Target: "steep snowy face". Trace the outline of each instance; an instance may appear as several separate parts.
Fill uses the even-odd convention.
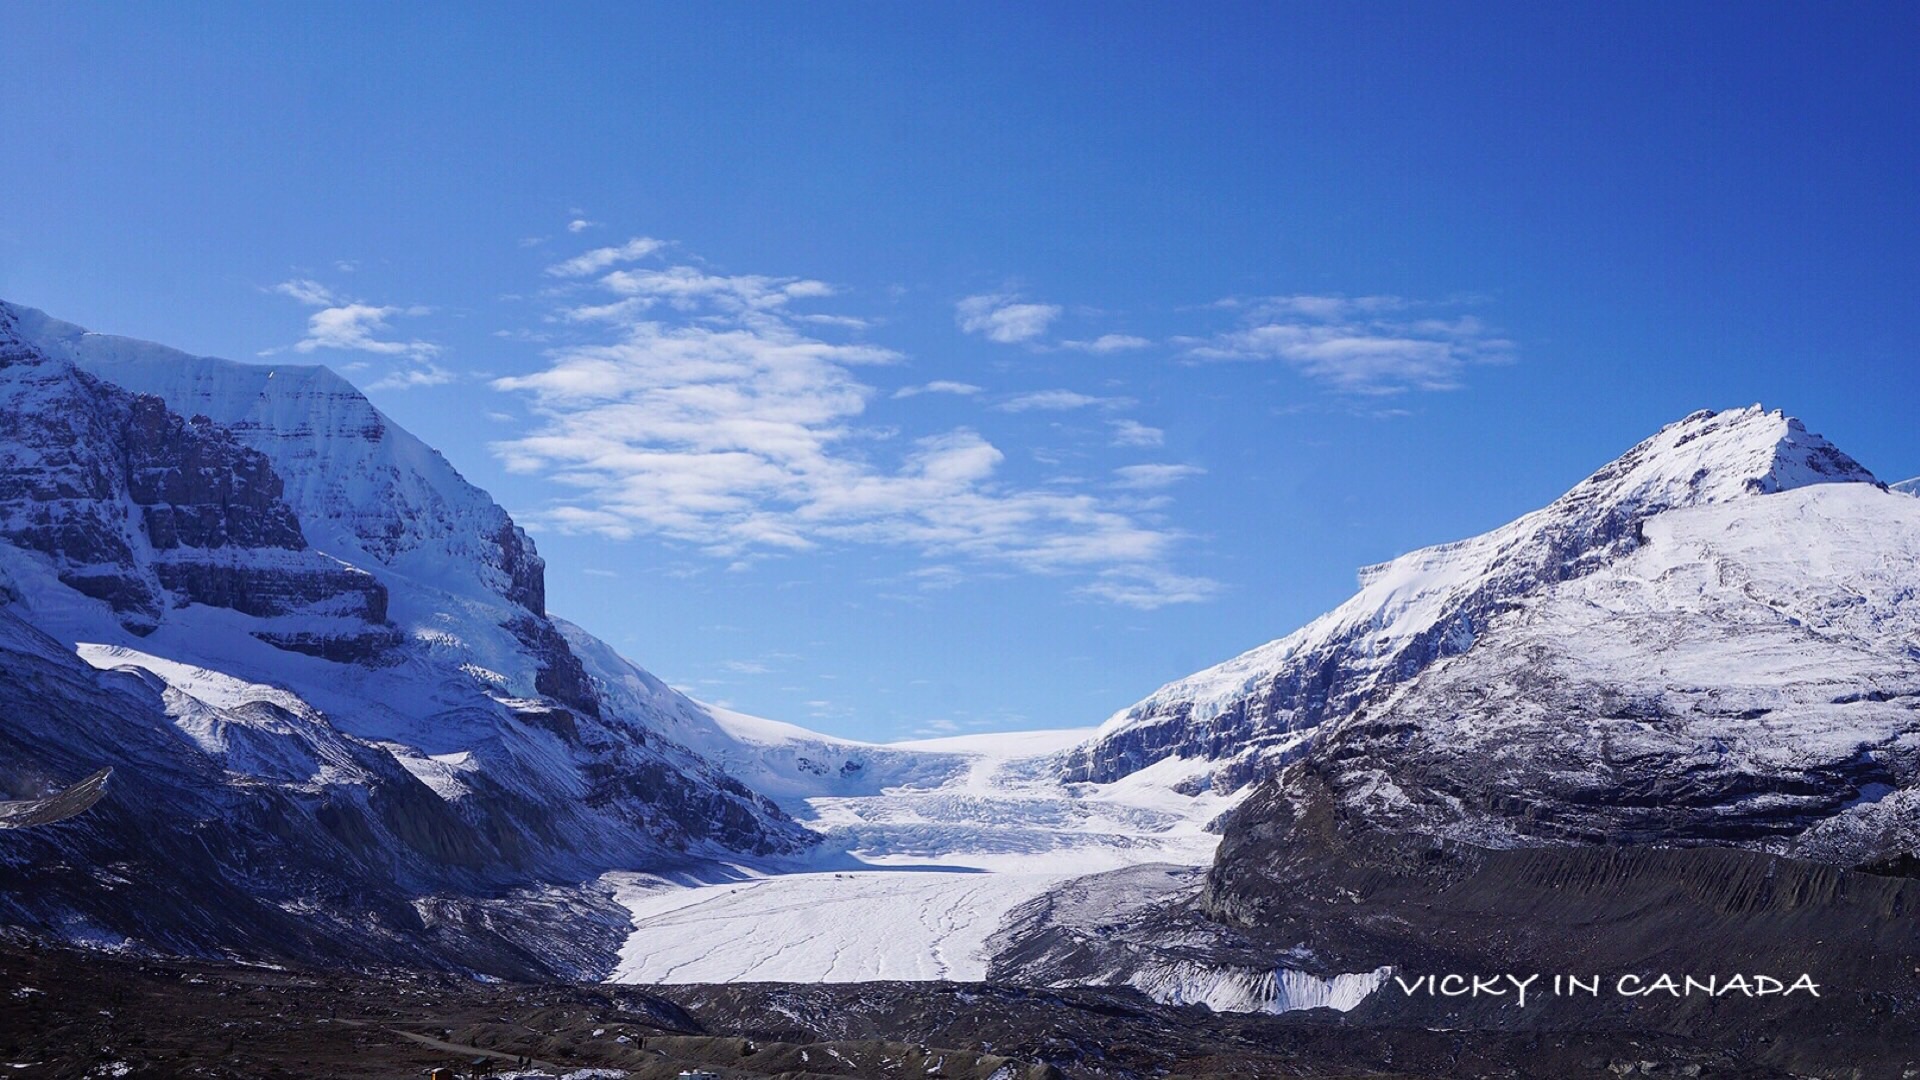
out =
[[[0,302],[0,315],[13,324],[12,334],[44,353],[132,391],[157,396],[181,416],[205,416],[231,430],[242,443],[266,454],[285,483],[284,497],[308,527],[312,544],[356,565],[378,565],[459,592],[482,589],[537,614],[544,614],[543,566],[526,537],[485,493],[464,480],[443,457],[380,413],[358,390],[324,366],[256,365],[195,356],[147,342],[87,331],[30,309]]]
[[[1890,485],[1890,490],[1911,495],[1920,495],[1920,476],[1911,479]]]
[[[544,567],[530,540],[487,495],[464,480],[441,455],[386,418],[356,389],[323,366],[253,365],[187,354],[152,343],[90,332],[32,309],[0,303],[0,316],[18,347],[80,369],[120,388],[157,397],[181,417],[206,417],[269,462],[282,484],[281,497],[301,523],[308,545],[373,575],[389,593],[387,616],[417,650],[457,653],[515,695],[552,697],[585,714],[598,709],[578,663],[545,618]]]
[[[175,608],[197,603],[249,616],[252,636],[275,646],[325,655],[367,658],[391,642],[386,590],[370,575],[308,548],[299,520],[283,499],[281,481],[264,455],[239,444],[229,432],[201,416],[187,422],[152,396],[137,396],[93,378],[21,341],[11,312],[0,308],[0,539],[21,550],[10,562],[15,577],[49,576],[98,604],[134,635],[150,634]]]
[[[1527,597],[1492,621],[1470,651],[1438,662],[1383,700],[1323,727],[1316,744],[1280,781],[1304,803],[1310,790],[1334,800],[1341,816],[1383,831],[1499,848],[1560,844],[1712,844],[1747,846],[1849,866],[1868,866],[1910,858],[1920,831],[1920,501],[1864,484],[1814,486],[1763,498],[1672,511],[1645,522],[1641,546],[1608,566]]]
[[[1672,509],[1738,501],[1819,484],[1878,484],[1867,470],[1796,419],[1755,407],[1724,412],[1698,411],[1645,440],[1544,508],[1480,537],[1424,549],[1360,571],[1361,590],[1350,600],[1293,634],[1163,688],[1107,722],[1100,736],[1069,758],[1067,778],[1108,782],[1168,756],[1220,758],[1215,784],[1236,787],[1262,771],[1256,763],[1284,761],[1306,743],[1310,731],[1446,658],[1467,652],[1490,622],[1525,597],[1590,573],[1641,546],[1643,522]]]

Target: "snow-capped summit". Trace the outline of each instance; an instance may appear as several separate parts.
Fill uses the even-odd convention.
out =
[[[1920,476],[1890,485],[1890,490],[1912,495],[1920,495]]]
[[[1735,501],[1829,482],[1879,485],[1865,468],[1795,419],[1756,405],[1745,409],[1697,412],[1663,428],[1543,508],[1482,536],[1423,549],[1359,571],[1361,590],[1350,600],[1292,634],[1166,686],[1106,722],[1099,737],[1070,756],[1068,778],[1109,782],[1168,756],[1220,758],[1215,785],[1235,787],[1256,775],[1253,761],[1285,755],[1321,722],[1347,713],[1371,697],[1418,674],[1437,660],[1467,651],[1492,620],[1524,596],[1591,572],[1640,546],[1645,521],[1674,509]]]

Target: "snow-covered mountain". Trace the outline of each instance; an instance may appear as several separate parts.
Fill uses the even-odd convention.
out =
[[[1168,686],[1116,717],[1066,759],[1068,776],[1105,780],[1177,760],[1211,767],[1214,786],[1252,792],[1224,818],[1222,840],[1204,880],[1133,869],[1066,885],[1016,910],[995,946],[994,978],[1054,982],[1100,978],[1237,1008],[1279,1008],[1295,998],[1379,987],[1395,971],[1810,971],[1840,997],[1814,1026],[1862,1006],[1852,988],[1909,986],[1920,841],[1920,502],[1880,485],[1864,468],[1793,419],[1757,408],[1691,415],[1665,428],[1546,507],[1491,532],[1364,569],[1356,596],[1292,635]],[[1512,1025],[1542,1014],[1378,992],[1342,1000],[1357,1016],[1419,1026]],[[1763,1030],[1785,1012],[1713,1020]],[[1586,1024],[1592,1017],[1563,1012],[1555,1023]]]
[[[1290,635],[1166,686],[1109,720],[1094,740],[1074,754],[1065,771],[1069,778],[1107,782],[1167,756],[1216,759],[1215,784],[1235,788],[1287,759],[1319,724],[1348,714],[1440,660],[1468,652],[1494,620],[1527,598],[1612,564],[1644,544],[1643,523],[1669,510],[1742,500],[1817,484],[1877,482],[1862,466],[1795,419],[1756,407],[1724,412],[1701,411],[1664,428],[1545,507],[1484,535],[1420,550],[1360,571],[1360,590],[1350,600]]]
[[[169,768],[185,777],[181,793],[134,781],[116,785],[114,805],[151,795],[153,820],[172,821],[166,799],[221,803],[263,787],[322,809],[289,813],[282,829],[321,814],[318,833],[352,850],[332,880],[319,854],[298,873],[255,875],[266,839],[239,826],[208,877],[248,881],[259,896],[345,919],[337,893],[373,894],[415,914],[423,937],[436,920],[474,920],[471,903],[512,889],[574,888],[573,902],[606,905],[597,875],[684,860],[803,851],[818,839],[766,800],[652,723],[677,709],[698,710],[669,691],[660,702],[602,698],[544,607],[543,566],[530,541],[486,495],[325,368],[239,365],[83,331],[30,310],[0,303],[0,597],[22,636],[44,635],[66,647],[64,675],[87,698],[73,664],[134,675],[145,690],[93,724],[165,731],[192,752],[174,766],[144,738],[71,739],[59,724],[14,724],[0,785],[34,795],[75,768],[113,765],[123,779]],[[40,925],[139,941],[172,932],[149,917],[65,891],[32,914]],[[116,845],[82,825],[62,828],[65,857],[84,862]],[[23,685],[5,707],[33,714],[32,689]],[[44,878],[45,866],[28,857],[11,868]],[[386,872],[349,872],[369,860]]]
[[[1757,847],[1849,866],[1874,865],[1911,855],[1920,836],[1920,503],[1867,483],[1825,484],[1671,511],[1643,522],[1637,547],[1586,575],[1525,596],[1486,625],[1472,650],[1439,661],[1389,695],[1330,726],[1310,755],[1321,782],[1380,827],[1489,847],[1566,843],[1718,843]]]

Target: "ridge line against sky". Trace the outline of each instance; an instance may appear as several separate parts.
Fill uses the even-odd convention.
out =
[[[1920,6],[1874,0],[1838,7],[1620,4],[1297,4],[924,6],[376,4],[345,0],[328,7],[13,3],[0,88],[14,136],[0,181],[0,295],[78,324],[210,355],[333,366],[531,528],[547,561],[550,607],[703,699],[864,739],[1095,724],[1166,683],[1288,633],[1348,597],[1357,567],[1495,527],[1546,503],[1655,429],[1701,408],[1782,407],[1887,479],[1920,474],[1912,413],[1920,394],[1920,95]]]

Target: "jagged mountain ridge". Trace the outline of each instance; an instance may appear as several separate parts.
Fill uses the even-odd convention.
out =
[[[581,910],[592,923],[606,897],[585,884],[607,869],[638,869],[695,856],[724,857],[803,850],[815,839],[761,796],[650,725],[647,709],[602,700],[544,608],[543,566],[531,543],[493,502],[326,369],[242,366],[86,332],[24,308],[0,306],[0,605],[14,622],[66,645],[65,663],[101,682],[136,676],[148,697],[107,696],[120,713],[89,722],[163,731],[191,749],[182,765],[141,739],[92,738],[98,760],[133,778],[160,767],[179,775],[180,792],[136,780],[116,786],[117,810],[173,822],[177,805],[232,807],[237,791],[280,791],[294,870],[262,875],[271,827],[242,828],[200,872],[327,922],[351,924],[354,902],[416,914],[387,921],[413,952],[434,955],[434,926],[472,921],[497,939],[535,910]],[[258,918],[222,928],[217,911],[188,903],[157,917],[74,888],[36,891],[42,902],[9,918],[71,937],[235,944],[264,932]],[[31,796],[80,766],[60,722],[15,726],[0,783]],[[138,846],[133,834],[63,827],[61,843],[15,840],[7,864],[32,877]],[[464,931],[450,936],[480,959],[525,974],[540,963],[514,950],[477,948]],[[483,908],[507,892],[555,889],[508,912]],[[558,965],[578,974],[610,960],[605,950]],[[33,710],[33,692],[24,685],[0,707]]]

